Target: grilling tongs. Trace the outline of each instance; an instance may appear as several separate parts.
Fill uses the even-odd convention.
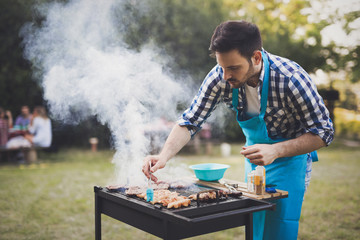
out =
[[[150,176],[148,180],[148,187],[146,193],[146,201],[150,202],[153,201],[153,197],[154,193],[153,189],[151,185],[151,159],[149,162],[149,172]]]
[[[236,189],[238,186],[238,184],[229,184],[225,181],[222,179],[218,181],[220,182],[219,183],[223,185],[228,188],[231,192],[238,192],[238,190]]]

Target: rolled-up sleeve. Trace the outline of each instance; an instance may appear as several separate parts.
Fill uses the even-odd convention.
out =
[[[322,98],[319,94],[314,83],[307,74],[301,71],[297,71],[292,76],[289,81],[288,89],[289,103],[292,107],[298,121],[303,125],[302,128],[305,129],[305,132],[310,132],[318,136],[328,145],[331,143],[334,137],[334,129],[333,124],[329,116],[329,112],[324,103]]]
[[[202,125],[216,108],[221,99],[220,95],[221,91],[220,83],[221,85],[222,74],[220,66],[217,65],[211,70],[205,78],[197,94],[194,98],[189,108],[184,111],[184,112],[177,122],[181,126],[186,126],[190,132],[191,136],[193,136],[200,130]]]

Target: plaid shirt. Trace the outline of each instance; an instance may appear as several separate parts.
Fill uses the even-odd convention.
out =
[[[265,117],[264,117],[267,128],[268,134],[272,139],[285,138],[295,138],[309,132],[317,135],[328,145],[333,140],[334,132],[333,125],[328,112],[321,97],[318,93],[315,85],[308,74],[296,63],[290,60],[265,52],[268,57],[270,66],[270,77],[268,101]],[[202,84],[190,107],[186,110],[178,121],[179,126],[187,126],[192,136],[201,129],[202,125],[220,102],[224,102],[229,108],[233,109],[232,100],[232,89],[228,83],[223,79],[223,72],[220,66],[216,65],[207,75]],[[239,99],[237,108],[240,114],[245,114],[247,109],[245,86],[239,87]],[[264,74],[264,69],[263,67],[259,78],[260,84],[258,94],[259,100],[261,96],[261,91]]]

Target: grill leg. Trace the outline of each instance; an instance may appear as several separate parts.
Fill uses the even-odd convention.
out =
[[[96,192],[95,195],[95,239],[97,240],[101,240],[101,218],[100,201],[101,201]]]
[[[164,238],[162,239],[166,240],[170,240],[174,239],[169,235],[171,234],[168,230],[168,223],[165,219],[163,222],[164,236]]]
[[[178,240],[178,238],[175,238],[172,233],[171,230],[169,232],[169,224],[167,220],[164,220],[163,223],[164,235],[163,239],[166,240]]]
[[[245,239],[248,240],[253,240],[253,215],[254,214],[250,213],[248,218],[248,222],[245,226]]]

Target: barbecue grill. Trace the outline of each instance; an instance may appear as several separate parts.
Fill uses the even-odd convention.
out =
[[[174,209],[168,209],[157,204],[153,205],[139,198],[127,196],[124,192],[112,192],[105,188],[94,186],[95,198],[95,236],[97,240],[101,240],[101,213],[106,215],[161,238],[166,239],[179,239],[191,237],[236,227],[241,226],[245,226],[245,235],[247,240],[253,239],[253,227],[252,225],[253,213],[262,210],[275,210],[276,204],[262,200],[252,199],[244,196],[236,197],[229,197],[225,199],[218,199],[212,202],[200,203],[192,202],[189,207]],[[181,195],[189,195],[193,193],[185,191],[181,191]],[[198,186],[202,191],[205,189],[212,190],[209,187]]]

